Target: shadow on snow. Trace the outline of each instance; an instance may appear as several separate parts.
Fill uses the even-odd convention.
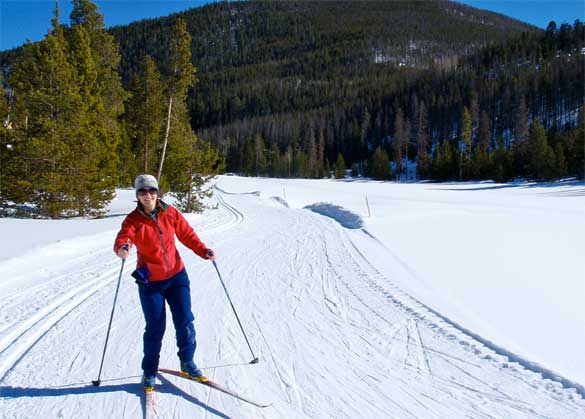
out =
[[[94,386],[90,383],[78,383],[71,386],[67,385],[63,386],[39,388],[25,387],[0,386],[0,397],[8,399],[11,398],[34,397],[60,397],[72,395],[97,394],[106,393],[125,392],[136,396],[140,398],[143,412],[146,408],[146,399],[142,384],[136,383]],[[205,404],[195,397],[189,394],[165,378],[160,376],[158,377],[163,384],[156,387],[156,393],[171,394],[182,398],[204,409],[208,412],[218,417],[225,419],[230,419],[230,417],[218,410]]]
[[[339,206],[329,203],[325,203],[321,202],[306,206],[304,208],[336,220],[340,224],[344,227],[350,229],[358,229],[363,227],[363,219],[358,215]]]

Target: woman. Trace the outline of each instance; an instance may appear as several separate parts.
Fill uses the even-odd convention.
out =
[[[165,301],[169,304],[176,332],[176,339],[182,374],[201,380],[205,378],[192,359],[196,348],[194,318],[191,310],[190,283],[183,262],[175,246],[175,235],[187,247],[204,259],[214,260],[215,256],[213,251],[205,246],[179,211],[161,200],[158,183],[155,177],[146,174],[137,176],[135,184],[138,207],[125,218],[115,240],[114,251],[121,259],[128,258],[130,246],[135,245],[137,249],[137,268],[132,274],[139,286],[139,296],[146,323],[143,339],[144,356],[142,362],[143,375],[142,382],[145,387],[154,387],[162,341],[166,326]]]

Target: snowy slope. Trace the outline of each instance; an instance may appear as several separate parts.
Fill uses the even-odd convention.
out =
[[[495,185],[401,185],[373,182],[298,181],[220,177],[214,200],[219,209],[188,217],[203,240],[219,254],[217,262],[260,364],[246,364],[252,359],[212,265],[179,246],[190,275],[198,341],[196,360],[208,376],[233,389],[272,406],[261,410],[199,385],[175,378],[161,377],[155,404],[158,417],[319,418],[457,418],[461,417],[542,418],[585,418],[583,351],[583,268],[579,259],[583,252],[585,184],[506,188]],[[0,266],[0,416],[8,418],[144,417],[139,381],[143,319],[134,284],[129,276],[135,255],[126,264],[100,388],[89,383],[96,378],[120,263],[111,250],[113,238],[126,212],[132,208],[132,191],[124,190],[112,206],[111,217],[101,220],[42,221],[28,220],[0,220],[2,234]],[[169,322],[160,365],[177,368],[172,326]],[[516,335],[526,316],[539,324]],[[521,270],[531,277],[529,283],[514,273]],[[364,195],[368,195],[372,216],[368,218]],[[552,371],[557,371],[563,376],[550,380]]]

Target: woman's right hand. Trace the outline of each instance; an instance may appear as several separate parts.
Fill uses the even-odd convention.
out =
[[[118,250],[117,254],[120,258],[125,259],[129,256],[129,247],[127,244],[123,246]]]

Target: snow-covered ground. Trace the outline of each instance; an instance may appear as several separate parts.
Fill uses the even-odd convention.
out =
[[[585,417],[585,263],[585,183],[497,185],[492,183],[402,184],[369,181],[289,180],[220,176],[213,200],[219,207],[199,215],[186,215],[202,239],[218,253],[217,263],[260,364],[248,365],[252,357],[212,265],[178,245],[190,274],[198,340],[196,360],[209,377],[271,407],[259,409],[195,383],[161,375],[155,399],[158,417],[335,418],[570,418]],[[124,215],[133,208],[133,190],[120,190],[105,219],[54,221],[0,219],[0,417],[11,418],[143,417],[144,401],[139,383],[143,319],[131,272],[135,254],[126,263],[100,388],[90,385],[97,375],[120,265],[110,247]],[[173,328],[169,321],[160,366],[177,368]]]

